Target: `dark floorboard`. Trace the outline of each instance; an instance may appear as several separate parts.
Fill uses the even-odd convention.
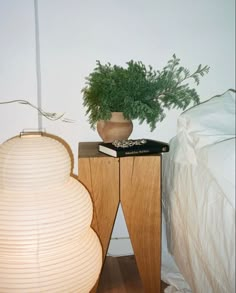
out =
[[[101,275],[98,287],[97,293],[144,293],[144,292],[136,264],[135,257],[133,256],[115,257],[107,256],[104,265]],[[163,293],[167,285],[162,282],[161,285],[161,293]]]

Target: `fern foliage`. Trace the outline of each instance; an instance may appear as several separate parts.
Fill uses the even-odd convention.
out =
[[[94,128],[98,120],[109,120],[111,116],[111,112],[123,112],[125,117],[131,120],[138,119],[140,123],[146,122],[150,127],[151,131],[155,129],[157,122],[162,121],[165,117],[165,109],[177,108],[185,110],[191,102],[195,104],[199,103],[199,96],[197,92],[194,88],[190,88],[188,81],[191,80],[198,86],[200,78],[209,72],[209,67],[200,65],[192,74],[187,68],[180,66],[180,60],[174,54],[162,71],[155,70],[150,66],[146,66],[140,61],[137,62],[132,60],[126,63],[126,67],[122,67],[117,65],[112,65],[109,63],[103,65],[100,61],[96,61],[96,66],[87,78],[85,86],[82,90],[83,96],[83,104],[86,108],[86,115],[88,115],[90,126]]]

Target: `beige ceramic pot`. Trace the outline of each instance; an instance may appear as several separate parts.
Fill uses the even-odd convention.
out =
[[[104,142],[112,142],[115,140],[119,140],[128,139],[128,138],[132,132],[133,128],[133,124],[131,120],[129,120],[125,119],[122,112],[112,112],[112,115],[110,120],[102,120],[98,121],[97,125],[97,129],[98,133]]]

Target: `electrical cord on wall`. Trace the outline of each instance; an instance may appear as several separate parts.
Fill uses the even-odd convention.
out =
[[[39,27],[38,8],[38,1],[36,0],[34,0],[35,26],[35,44],[36,54],[35,58],[36,64],[36,81],[37,87],[37,107],[38,109],[42,109],[42,101],[41,88],[42,90],[41,81],[41,72],[40,53],[40,46],[39,31]],[[42,129],[42,116],[39,111],[38,114],[38,130]]]

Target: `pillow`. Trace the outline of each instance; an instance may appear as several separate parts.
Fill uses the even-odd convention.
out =
[[[186,111],[182,113],[178,119],[177,132],[179,133],[184,131],[191,137],[193,144],[194,148],[198,149],[207,145],[211,144],[227,139],[235,137],[235,90],[227,90],[224,94],[216,96],[193,107]]]

